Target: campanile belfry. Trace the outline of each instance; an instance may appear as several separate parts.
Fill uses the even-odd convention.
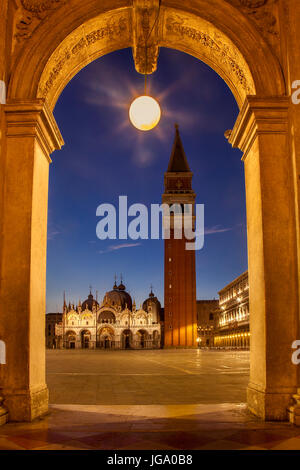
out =
[[[178,240],[174,235],[174,227],[171,217],[170,230],[170,239],[165,239],[164,268],[164,302],[165,322],[164,347],[196,347],[197,329],[196,295],[195,251],[186,249],[187,240],[184,235],[184,230],[182,230],[182,237]],[[176,124],[175,138],[167,171],[164,177],[164,193],[162,197],[162,202],[171,206],[174,204],[180,204],[182,208],[187,204],[192,204],[194,215],[195,194],[192,188],[192,180],[193,174],[189,167],[179,132],[178,126]]]

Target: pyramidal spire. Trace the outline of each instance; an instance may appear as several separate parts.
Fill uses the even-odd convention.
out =
[[[183,146],[179,131],[179,127],[178,124],[175,124],[175,137],[173,146],[170,158],[168,167],[167,172],[189,172],[191,171],[189,167],[188,163]]]

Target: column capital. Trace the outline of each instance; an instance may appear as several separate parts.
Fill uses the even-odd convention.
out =
[[[259,135],[268,134],[287,134],[288,130],[288,115],[290,100],[288,97],[259,97],[248,95],[241,109],[233,129],[230,134],[228,141],[234,148],[238,148],[244,153],[243,160],[245,160],[250,149],[255,140]]]
[[[64,142],[54,117],[48,106],[46,101],[43,99],[38,99],[34,100],[11,100],[4,106],[4,110],[6,117],[6,121],[7,129],[6,134],[7,138],[15,137],[20,138],[32,137],[37,139],[47,159],[51,161],[49,155],[55,150],[59,150],[64,144]]]

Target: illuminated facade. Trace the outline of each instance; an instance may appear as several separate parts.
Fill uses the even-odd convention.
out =
[[[218,327],[219,315],[219,300],[197,300],[197,326],[198,336],[197,340],[198,344],[198,347],[214,347],[214,338],[217,325]]]
[[[93,296],[91,292],[88,297],[83,303],[79,302],[77,306],[64,304],[63,308],[62,321],[55,325],[55,343],[54,347],[62,349],[157,349],[161,347],[161,307],[160,303],[151,290],[149,296],[138,309],[135,304],[122,282],[118,287],[115,282],[114,289],[106,293],[101,304]],[[46,325],[47,332],[50,325]]]
[[[249,348],[250,344],[250,335],[249,324],[250,320],[249,307],[249,293],[248,272],[246,271],[241,275],[225,287],[219,292],[219,301],[218,324],[215,331],[214,342],[215,347]]]

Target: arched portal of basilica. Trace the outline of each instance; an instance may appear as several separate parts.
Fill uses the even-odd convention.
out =
[[[136,69],[140,72],[152,73],[159,64],[159,47],[168,47],[193,55],[213,68],[228,84],[240,108],[240,113],[232,130],[225,132],[230,144],[242,150],[245,172],[251,324],[250,379],[247,395],[249,409],[264,420],[287,420],[288,409],[299,386],[299,371],[291,359],[293,342],[299,338],[299,286],[300,234],[299,228],[300,116],[297,100],[292,99],[295,85],[300,79],[299,30],[300,5],[298,0],[158,0],[113,0],[107,1],[83,0],[3,0],[0,4],[0,211],[0,340],[6,344],[6,364],[0,364],[0,386],[4,404],[12,421],[32,420],[48,411],[48,391],[45,379],[45,349],[44,345],[48,181],[50,154],[63,145],[63,138],[53,116],[53,109],[60,94],[72,77],[91,61],[113,51],[131,46]],[[80,342],[77,330],[70,328],[69,345]],[[98,338],[91,333],[90,337],[83,335],[84,344],[92,345]],[[101,339],[107,346],[114,340],[108,331]],[[121,321],[125,321],[126,313],[118,312]],[[135,340],[128,334],[125,345]],[[157,16],[153,30],[148,27]],[[113,328],[114,323],[105,323],[106,327]],[[146,44],[147,31],[152,33]],[[146,325],[141,325],[138,330],[146,330]]]

